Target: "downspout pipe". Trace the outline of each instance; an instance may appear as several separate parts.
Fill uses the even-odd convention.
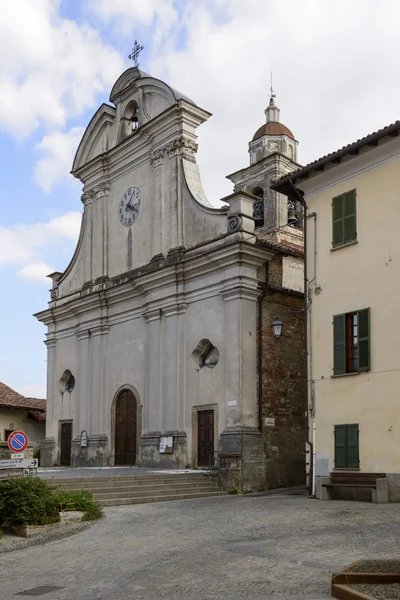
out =
[[[304,193],[294,185],[291,178],[289,184],[294,196],[303,207],[303,229],[304,251],[304,360],[305,382],[306,386],[305,393],[305,421],[306,443],[309,448],[309,479],[308,484],[309,494],[312,495],[313,483],[313,471],[314,467],[313,460],[313,444],[310,438],[309,409],[309,396],[308,373],[308,288],[307,265],[307,204],[304,198]]]
[[[262,324],[263,318],[263,301],[266,295],[267,291],[266,283],[262,287],[262,291],[258,298],[258,427],[261,433],[263,432],[262,411],[263,387],[263,375],[262,371],[263,355]]]

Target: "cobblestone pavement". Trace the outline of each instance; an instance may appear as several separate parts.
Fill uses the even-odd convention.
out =
[[[233,496],[108,508],[105,519],[73,537],[3,555],[0,564],[1,600],[24,598],[21,592],[40,586],[57,586],[61,588],[40,597],[50,600],[233,600],[239,599],[328,600],[331,572],[363,557],[399,557],[400,516],[399,505],[310,500],[304,497],[277,494],[268,496]]]
[[[166,469],[162,470],[152,469],[147,469],[139,467],[100,467],[96,468],[90,467],[70,468],[66,467],[38,468],[38,476],[43,479],[47,479],[93,477],[99,478],[106,477],[128,476],[157,475],[164,474],[168,475],[175,474],[198,473],[201,471],[188,469],[180,470],[176,470]]]

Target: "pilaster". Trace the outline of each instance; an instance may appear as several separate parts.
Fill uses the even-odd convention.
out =
[[[161,309],[145,312],[144,316],[147,326],[147,354],[146,377],[146,396],[144,400],[144,419],[143,428],[144,432],[161,430],[163,417],[162,394],[161,382],[162,380],[162,362],[161,358],[162,334]]]
[[[256,344],[257,324],[257,290],[239,285],[224,291],[222,295],[225,301],[224,314],[225,345],[224,349],[225,361],[225,392],[226,428],[221,434],[219,442],[220,476],[224,487],[228,489],[235,488],[244,491],[263,490],[265,482],[264,450],[262,436],[257,427],[257,348]]]
[[[87,328],[77,331],[76,335],[78,342],[78,374],[77,381],[78,381],[75,411],[75,418],[73,426],[73,434],[79,435],[82,430],[89,430],[90,426],[90,400],[89,396],[90,374],[89,346],[90,336],[90,332]]]

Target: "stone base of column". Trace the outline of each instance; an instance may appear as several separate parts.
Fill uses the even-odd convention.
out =
[[[80,436],[72,441],[71,462],[73,467],[95,467],[106,466],[108,465],[109,451],[109,442],[107,434],[93,434],[87,437],[87,444],[86,448],[81,448],[81,440]]]
[[[176,431],[154,432],[149,432],[142,435],[140,442],[139,452],[137,464],[142,467],[150,468],[173,469],[182,469],[186,467],[187,463],[187,436],[185,431]],[[173,437],[173,447],[172,452],[160,452],[160,442],[162,437]]]
[[[266,486],[264,446],[261,432],[257,428],[241,426],[228,428],[221,433],[219,444],[219,474],[221,483],[226,490],[231,490],[236,489],[241,492],[251,492],[264,490]]]
[[[54,466],[58,464],[57,455],[57,451],[56,442],[54,438],[45,438],[40,445],[40,462],[39,466],[41,467]]]

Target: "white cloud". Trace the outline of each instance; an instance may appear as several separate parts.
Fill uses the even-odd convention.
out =
[[[400,7],[398,0],[386,0],[381,7],[375,0],[339,0],[332,2],[317,0],[245,0],[178,0],[173,4],[179,11],[179,22],[169,18],[161,35],[156,24],[163,19],[160,7],[170,3],[130,0],[89,0],[89,5],[99,16],[121,26],[138,24],[140,38],[140,26],[151,24],[162,38],[143,56],[151,58],[141,62],[143,69],[171,84],[214,114],[208,123],[199,128],[199,159],[204,185],[212,202],[231,191],[232,185],[224,180],[225,175],[248,165],[248,143],[255,131],[265,121],[264,110],[268,102],[271,69],[282,120],[294,133],[300,143],[300,161],[305,163],[398,119],[400,64],[395,58],[400,50],[398,30]]]
[[[172,0],[88,0],[88,4],[90,11],[102,21],[108,24],[112,23],[119,34],[125,36],[132,36],[132,31],[137,30],[138,26],[151,28],[151,35],[153,46],[165,41],[165,37],[169,32],[171,28],[177,24],[178,20],[178,13]]]
[[[25,265],[17,274],[22,278],[31,281],[43,283],[49,285],[50,281],[47,276],[55,270],[44,262],[33,262]]]
[[[24,265],[22,272],[26,267],[25,275],[30,272],[32,274],[32,265],[43,264],[42,254],[51,248],[58,245],[65,240],[76,242],[79,235],[80,226],[82,214],[78,212],[70,212],[58,217],[56,217],[45,223],[25,224],[16,225],[8,228],[4,227],[0,227],[0,268],[10,265],[17,264]]]
[[[118,51],[103,42],[98,32],[87,23],[78,24],[74,21],[60,18],[59,13],[59,0],[13,0],[13,2],[0,2],[0,53],[3,59],[0,63],[0,129],[19,139],[27,137],[41,125],[52,128],[63,128],[68,118],[76,117],[89,107],[94,106],[97,93],[107,91],[123,68],[123,60]]]
[[[35,179],[42,189],[47,193],[51,192],[56,183],[66,183],[79,185],[77,181],[69,174],[77,147],[84,132],[84,127],[74,127],[67,132],[57,132],[46,136],[34,148],[42,154],[41,158],[36,162],[35,169]]]

